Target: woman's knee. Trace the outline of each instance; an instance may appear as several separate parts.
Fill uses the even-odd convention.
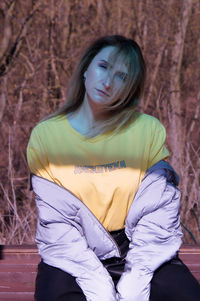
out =
[[[36,279],[35,292],[35,301],[85,301],[86,299],[81,289],[76,282],[75,278],[69,274],[57,268],[50,266],[46,264],[42,261],[38,266],[38,271]]]
[[[169,301],[167,300],[174,301],[200,301],[200,285],[194,277],[186,266],[178,259],[173,261],[171,261],[162,265],[160,268],[155,271],[153,278],[151,282],[151,290],[150,301]]]

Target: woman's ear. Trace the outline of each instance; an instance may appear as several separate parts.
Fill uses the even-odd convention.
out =
[[[87,70],[86,70],[83,75],[84,81],[86,78],[87,74]]]

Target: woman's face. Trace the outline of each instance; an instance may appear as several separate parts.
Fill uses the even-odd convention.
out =
[[[124,88],[127,76],[127,68],[120,58],[116,58],[113,62],[112,55],[114,50],[116,50],[114,46],[109,46],[102,49],[93,59],[84,74],[85,80],[85,88],[86,90],[84,100],[87,100],[90,104],[95,105],[102,104],[111,103],[118,99]]]

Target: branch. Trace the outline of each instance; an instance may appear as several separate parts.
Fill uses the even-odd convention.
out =
[[[0,105],[0,124],[3,118],[4,111],[6,106],[7,92],[7,75],[2,81],[1,87],[1,91],[0,100],[1,100]]]
[[[11,48],[10,52],[7,55],[4,60],[5,61],[4,63],[0,65],[0,77],[6,74],[8,71],[11,65],[11,63],[14,57],[16,57],[21,47],[23,40],[23,39],[26,35],[28,27],[35,12],[37,11],[40,4],[41,3],[37,2],[36,3],[33,8],[29,14],[26,18],[21,28],[20,32],[13,45]]]
[[[194,242],[196,244],[198,244],[194,236],[190,230],[182,223],[181,222],[181,226],[187,231],[191,238]]]
[[[4,12],[5,17],[4,26],[4,31],[2,41],[0,45],[0,62],[1,62],[8,48],[8,47],[11,37],[12,32],[11,28],[11,24],[10,24],[12,13],[15,5],[15,1],[14,3],[13,1],[9,8],[6,15]]]

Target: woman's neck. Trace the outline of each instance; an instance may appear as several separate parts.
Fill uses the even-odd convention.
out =
[[[88,99],[85,97],[83,102],[79,109],[76,111],[72,113],[67,115],[69,123],[75,130],[83,135],[88,136],[90,132],[94,126],[96,122],[102,120],[103,122],[103,118],[102,109],[101,111],[102,106],[100,105],[93,104],[92,102],[89,103]]]

